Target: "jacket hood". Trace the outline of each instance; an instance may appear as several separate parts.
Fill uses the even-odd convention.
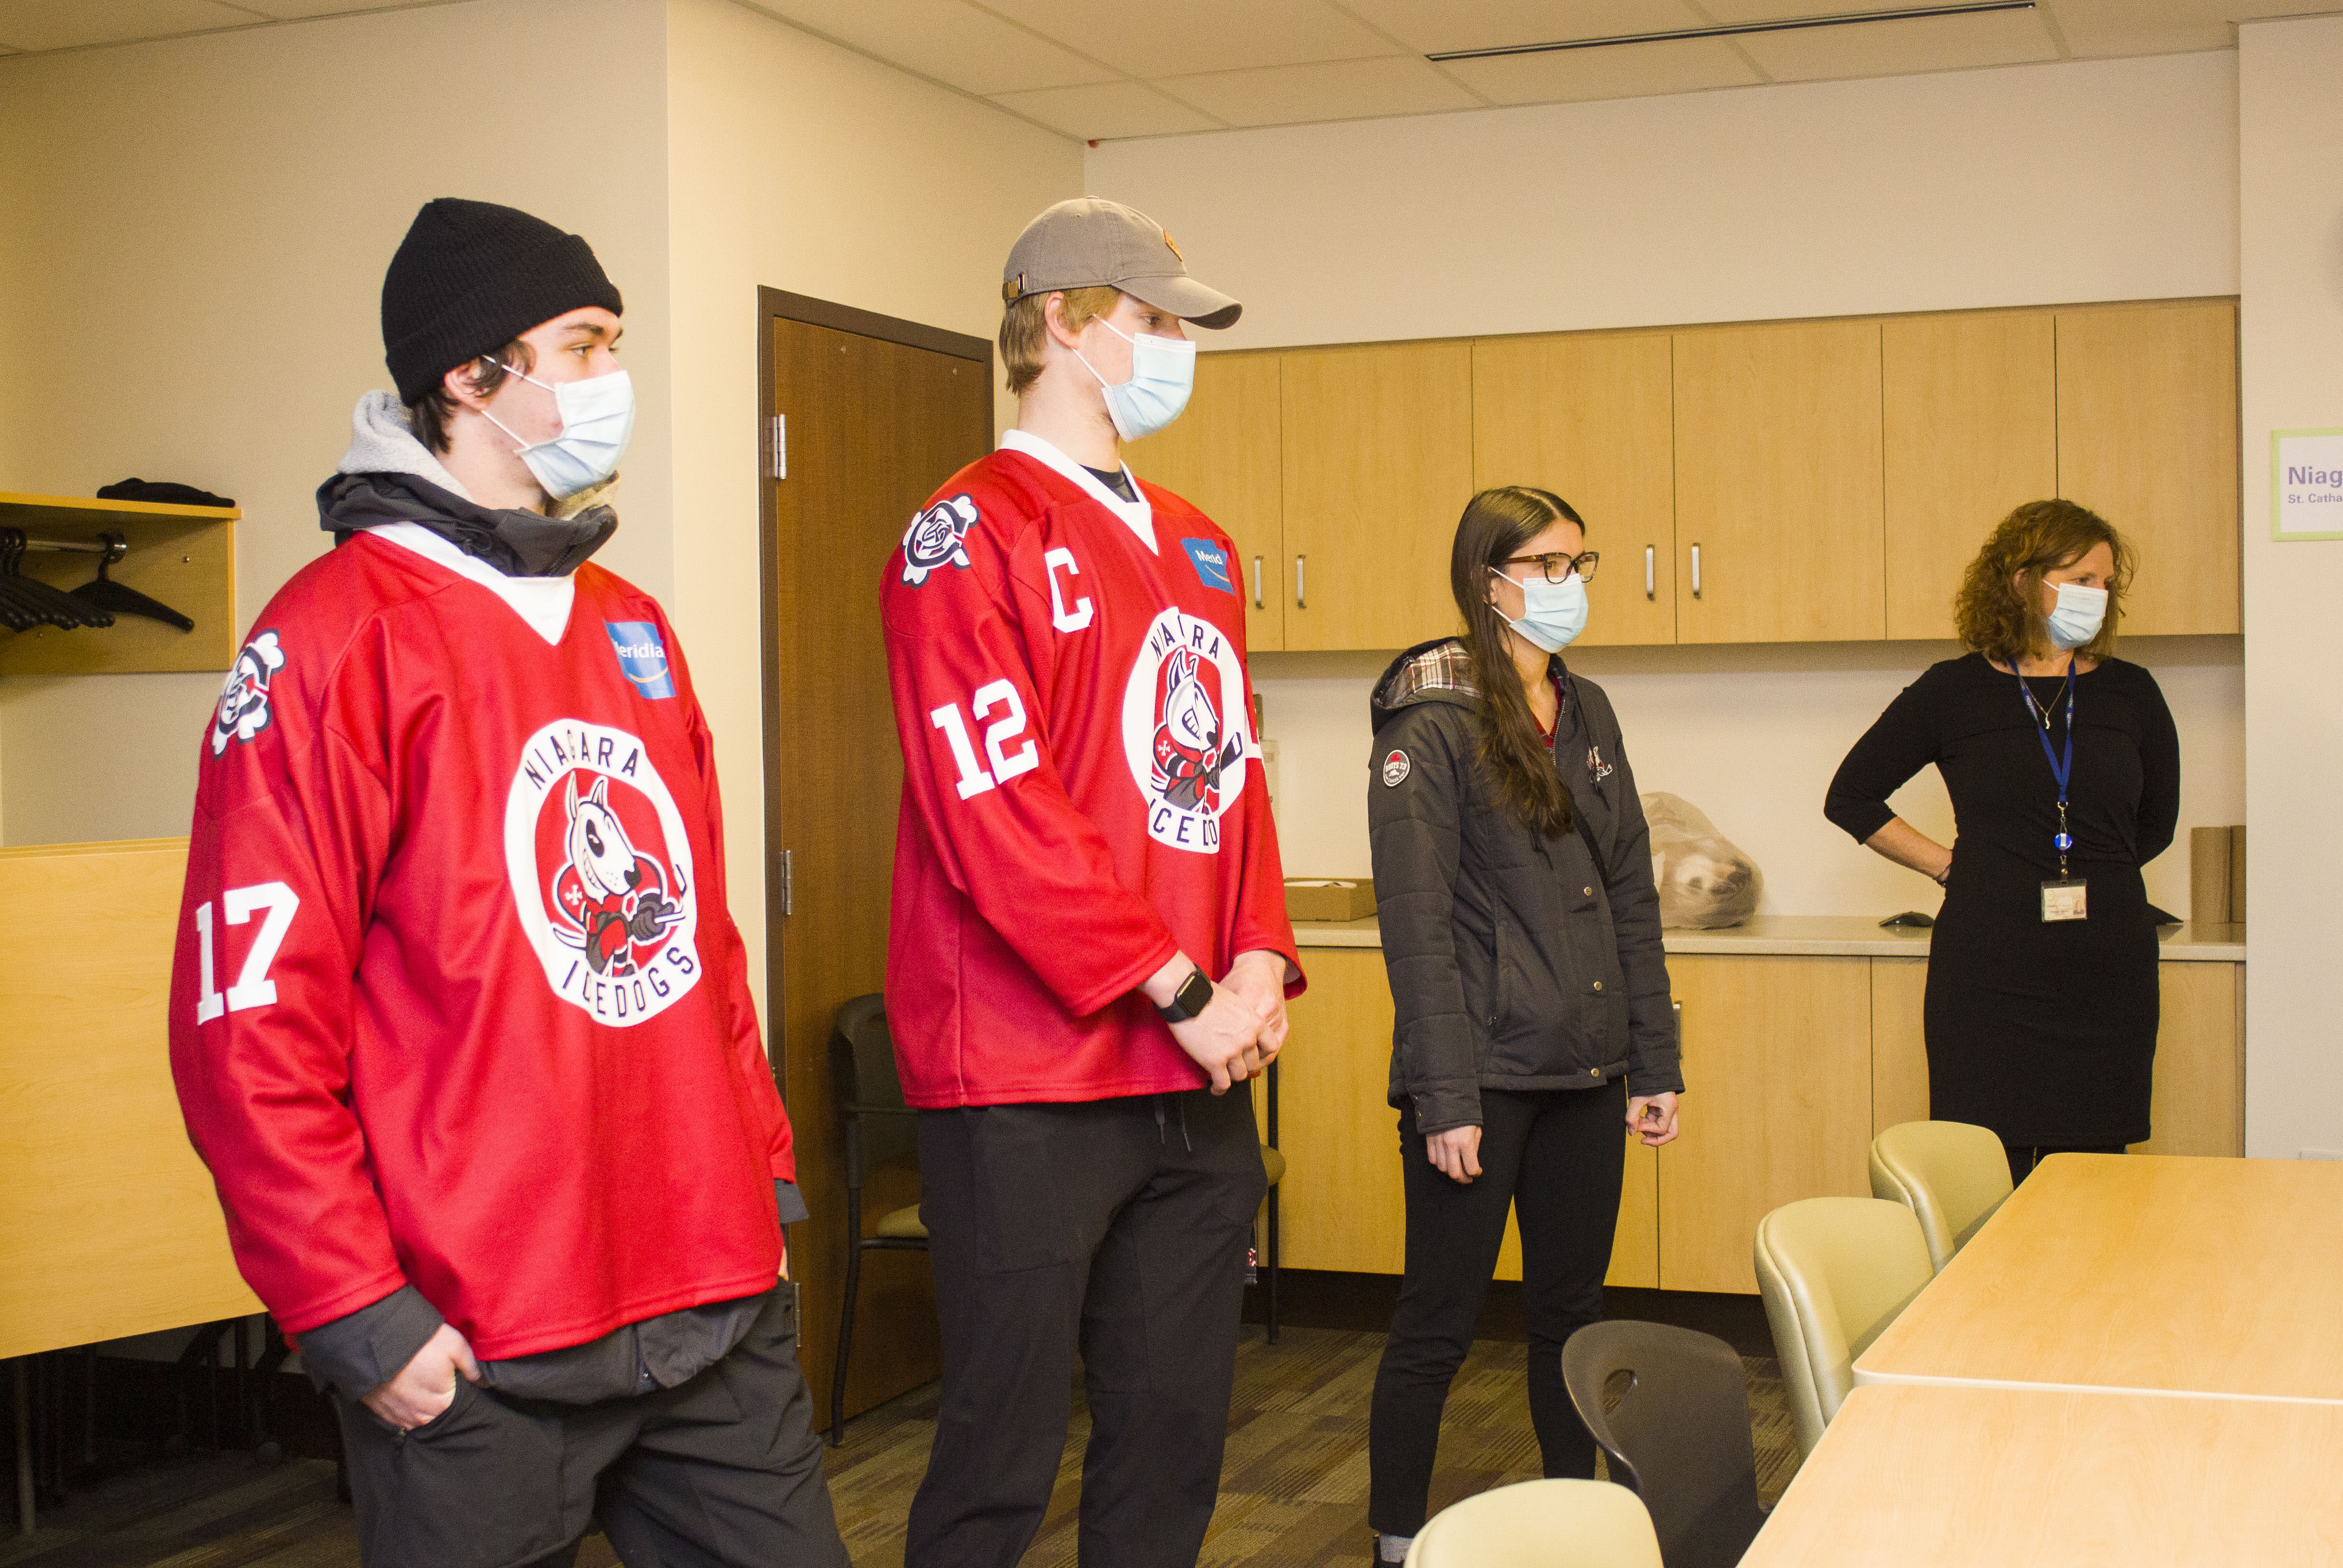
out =
[[[353,437],[335,475],[317,491],[322,527],[338,537],[394,522],[413,522],[430,530],[509,577],[565,577],[592,556],[618,528],[617,513],[600,501],[617,479],[560,502],[554,515],[481,507],[412,431],[406,408],[387,392],[374,390],[363,395],[353,414]]]
[[[1373,729],[1378,731],[1403,708],[1425,702],[1443,702],[1469,709],[1478,707],[1479,692],[1473,681],[1469,655],[1462,638],[1447,638],[1424,642],[1400,653],[1375,683],[1371,703]]]

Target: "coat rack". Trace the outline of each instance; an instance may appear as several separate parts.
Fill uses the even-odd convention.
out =
[[[234,595],[234,531],[240,509],[0,493],[0,675],[224,671],[233,662],[239,630]]]

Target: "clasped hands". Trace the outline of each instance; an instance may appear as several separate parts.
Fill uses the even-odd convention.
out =
[[[1216,1096],[1263,1071],[1282,1049],[1288,1030],[1284,994],[1287,963],[1282,954],[1258,949],[1236,957],[1226,975],[1215,980],[1212,998],[1197,1018],[1169,1025],[1176,1043],[1212,1078],[1211,1091]],[[1192,969],[1199,968],[1182,953],[1166,964],[1141,988],[1154,1005],[1167,1005]]]

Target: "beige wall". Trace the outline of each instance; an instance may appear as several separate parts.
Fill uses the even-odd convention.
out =
[[[999,268],[1020,229],[1041,207],[1081,191],[1081,147],[977,102],[941,90],[723,0],[671,0],[669,45],[670,248],[674,288],[675,616],[715,735],[725,789],[731,904],[753,950],[762,950],[763,766],[759,581],[756,290],[763,285],[988,338],[1000,324]],[[841,591],[876,592],[873,583],[841,585]],[[751,967],[761,1001],[764,971]]]
[[[664,9],[658,0],[480,0],[458,5],[0,62],[0,490],[82,495],[127,475],[189,481],[240,501],[238,615],[248,623],[285,578],[327,547],[312,498],[347,442],[350,411],[362,390],[387,385],[377,322],[381,274],[417,207],[441,194],[510,203],[588,236],[628,301],[626,356],[648,409],[664,408],[668,391]],[[0,844],[185,833],[192,800],[197,739],[219,678],[197,675],[0,680]],[[618,502],[625,523],[603,558],[664,597],[674,588],[667,420],[640,421]],[[554,39],[592,84],[591,101],[536,99]],[[436,93],[451,114],[436,130],[425,122]]]
[[[2312,1149],[2343,1159],[2343,1052],[2338,1052],[2335,973],[2343,941],[2343,904],[2328,863],[2338,779],[2343,779],[2343,709],[2337,702],[2336,671],[2343,665],[2343,542],[2276,542],[2271,539],[2270,433],[2273,429],[2343,427],[2343,17],[2240,27],[2242,327],[2246,624],[2255,654],[2246,689],[2250,814],[2248,1011],[2253,1042],[2247,1085],[2248,1153],[2288,1159]]]
[[[1223,347],[2233,293],[2237,287],[2236,56],[2216,54],[1797,86],[1108,144],[1088,156],[1090,188],[1143,207],[1177,233],[1198,272],[1247,302],[1242,324],[1207,346]],[[1690,798],[1765,869],[1772,913],[1885,913],[1936,907],[1936,890],[1855,847],[1819,815],[1824,789],[1845,751],[1896,692],[1949,646],[1884,644],[1848,648],[1588,649],[1573,662],[1604,685],[1620,711],[1641,786]],[[1272,655],[1255,660],[1271,737],[1278,740],[1285,859],[1295,874],[1363,874],[1368,688],[1383,659]],[[2125,652],[2152,668],[2175,710],[2184,744],[2183,848],[2148,869],[2151,898],[2187,912],[2186,826],[2243,820],[2242,645],[2238,638],[2134,640]],[[1897,800],[1927,831],[1952,831],[1941,782],[1930,771]]]

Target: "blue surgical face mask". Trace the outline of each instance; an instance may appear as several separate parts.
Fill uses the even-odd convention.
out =
[[[623,370],[584,380],[548,385],[511,366],[504,365],[508,373],[553,392],[563,427],[555,437],[533,445],[524,441],[484,407],[482,413],[519,445],[517,452],[548,494],[558,501],[584,491],[612,478],[629,442],[636,409],[629,375]]]
[[[2097,637],[2103,625],[2109,600],[2108,590],[2072,583],[2056,584],[2056,606],[2046,618],[2049,638],[2057,648],[2069,650],[2082,647]]]
[[[1192,391],[1196,350],[1193,341],[1146,334],[1132,338],[1100,317],[1097,323],[1132,346],[1132,375],[1124,384],[1109,384],[1077,349],[1076,357],[1101,383],[1110,417],[1121,440],[1134,441],[1164,428],[1181,415]]]
[[[1548,583],[1541,573],[1525,581],[1510,577],[1492,567],[1491,572],[1522,588],[1524,600],[1523,615],[1506,623],[1532,644],[1549,653],[1557,653],[1581,635],[1586,624],[1590,608],[1584,581],[1574,571],[1560,584]]]

